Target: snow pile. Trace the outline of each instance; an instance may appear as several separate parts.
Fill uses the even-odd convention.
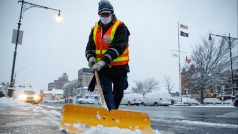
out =
[[[61,113],[55,110],[47,110],[41,107],[38,107],[39,110],[46,115],[48,115],[41,119],[47,120],[50,125],[53,126],[59,126],[60,119]]]
[[[89,127],[91,128],[87,130],[86,129],[85,134],[112,134],[116,132],[118,134],[141,134],[141,131],[139,130],[131,131],[128,129],[122,129],[115,127],[111,127],[109,128],[105,127],[98,125],[100,126],[94,127]]]
[[[57,116],[61,116],[61,113],[55,110],[50,110],[50,113],[56,115]]]
[[[128,129],[124,129],[116,127],[104,127],[101,125],[99,125],[95,127],[89,127],[85,125],[79,124],[74,124],[73,127],[75,127],[85,134],[114,134],[112,133],[121,134],[142,134],[142,131],[138,129],[134,131],[132,131]],[[153,130],[153,133],[156,134],[162,134],[157,130]],[[66,124],[65,124],[66,126],[68,125]],[[68,124],[69,126],[71,125],[69,124]]]
[[[121,134],[143,134],[141,130],[138,130],[132,131],[128,129],[122,129],[117,127],[113,127],[109,128],[101,126],[96,126],[98,127],[92,127],[85,131],[85,134],[114,134],[112,133]],[[154,130],[153,133],[154,134],[161,134],[158,130]]]
[[[182,97],[181,99],[183,103],[195,104],[199,104],[199,103],[196,99],[188,97]]]
[[[23,120],[11,122],[6,123],[6,126],[11,127],[27,126],[31,125],[40,126],[59,126],[59,117],[60,113],[54,110],[48,111],[36,105],[33,105],[29,103],[26,103],[12,99],[12,98],[11,98],[4,97],[0,98],[0,104],[1,108],[8,107],[13,107],[13,108],[17,107],[21,107],[22,110],[24,107],[24,110],[29,109],[29,111],[14,111],[14,115],[18,116],[25,115],[23,116],[29,115],[29,112],[34,112],[31,114],[35,115],[30,118],[28,120],[28,118],[23,121]],[[36,115],[40,113],[40,112],[44,113],[44,116],[35,116],[36,113]]]
[[[59,116],[60,118],[61,114],[61,113],[55,110],[47,110],[43,108],[39,107],[40,111],[45,114],[52,116]]]
[[[0,99],[0,105],[5,105],[10,107],[21,106],[33,107],[33,105],[28,103],[26,103],[16,100],[15,100],[11,98],[3,97],[1,98]]]

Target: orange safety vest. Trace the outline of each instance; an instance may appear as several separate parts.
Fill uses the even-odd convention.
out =
[[[111,44],[112,40],[113,41],[115,33],[118,27],[118,26],[122,24],[122,22],[118,20],[117,19],[111,27],[110,25],[110,27],[102,37],[102,29],[97,22],[96,25],[95,23],[93,34],[93,39],[96,46],[96,57],[98,63],[101,59],[101,58],[105,53]],[[129,56],[128,43],[127,46],[123,54],[122,54],[111,62],[109,65],[110,66],[115,66],[124,65],[128,64],[129,60]]]

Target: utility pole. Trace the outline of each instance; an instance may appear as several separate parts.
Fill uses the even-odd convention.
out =
[[[17,49],[19,42],[20,29],[21,25],[21,21],[23,17],[23,13],[29,9],[35,7],[46,9],[53,10],[58,12],[58,16],[60,16],[60,10],[47,7],[39,5],[33,3],[27,2],[23,0],[19,0],[18,3],[20,2],[21,4],[20,16],[19,17],[18,26],[16,38],[15,44],[15,48],[13,57],[13,61],[11,74],[10,85],[8,89],[7,95],[8,97],[12,97],[13,96],[14,86],[14,82],[15,66],[17,52]],[[25,7],[25,5],[27,5],[30,7]]]

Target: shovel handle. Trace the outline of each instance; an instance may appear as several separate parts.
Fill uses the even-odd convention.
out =
[[[95,73],[96,81],[98,88],[98,90],[100,98],[102,105],[102,107],[108,109],[106,105],[105,100],[103,93],[102,87],[100,81],[99,76],[97,71],[93,72]]]

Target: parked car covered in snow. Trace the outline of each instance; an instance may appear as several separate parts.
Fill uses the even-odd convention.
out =
[[[166,106],[171,105],[171,98],[168,94],[160,93],[147,93],[141,103],[142,105],[146,105],[161,106]]]
[[[143,99],[143,95],[142,94],[134,93],[127,93],[129,94],[124,94],[124,96],[121,102],[121,105],[140,105]]]
[[[204,104],[221,104],[222,103],[221,100],[220,100],[216,98],[205,98],[204,100]]]
[[[226,100],[222,103],[224,104],[231,105],[233,103],[232,100],[233,99],[230,99]]]
[[[76,104],[95,104],[96,102],[95,98],[94,98],[90,96],[86,96],[85,98],[79,98],[76,100]]]
[[[189,97],[191,96],[184,96],[176,98],[176,102],[175,102],[174,106],[189,106],[196,105],[200,105],[200,103],[194,98]]]

